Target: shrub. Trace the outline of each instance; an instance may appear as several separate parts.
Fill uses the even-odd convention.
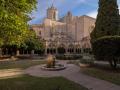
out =
[[[95,62],[93,60],[89,59],[82,59],[81,58],[80,63],[87,64],[93,64]]]
[[[25,55],[20,55],[22,56],[16,56],[17,58],[22,60],[25,59],[30,59],[32,58],[28,55],[29,56]]]
[[[100,38],[92,42],[93,53],[94,53],[96,60],[98,60],[109,61],[111,66],[115,68],[116,67],[118,62],[120,59],[119,60],[120,56],[120,36],[107,36]]]
[[[80,55],[56,55],[56,59],[63,60],[76,60],[82,58],[82,56]]]

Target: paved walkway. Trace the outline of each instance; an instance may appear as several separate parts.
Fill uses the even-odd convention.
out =
[[[45,71],[41,70],[41,65],[36,66],[32,67],[29,68],[25,70],[25,73],[33,76],[44,77],[49,77],[62,76],[81,85],[89,89],[90,90],[120,90],[120,86],[118,86],[109,82],[103,80],[97,79],[96,78],[85,75],[80,72],[80,68],[77,66],[72,64],[68,64],[64,61],[60,61],[62,62],[58,62],[64,64],[67,68],[65,70],[59,71]]]

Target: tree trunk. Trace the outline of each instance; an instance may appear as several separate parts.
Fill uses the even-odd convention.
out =
[[[15,57],[14,49],[12,48],[11,47],[10,57],[11,55],[11,60],[16,60]]]
[[[31,51],[31,56],[35,55],[34,54],[34,50]]]
[[[32,50],[32,54],[34,55],[34,50]]]
[[[109,62],[112,68],[116,68],[117,66],[117,62],[114,58],[113,60],[110,60]]]

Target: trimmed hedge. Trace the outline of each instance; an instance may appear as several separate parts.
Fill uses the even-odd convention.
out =
[[[119,57],[120,59],[120,36],[106,36],[104,37],[103,37],[93,41],[92,44],[93,53],[95,56],[96,60],[110,61],[110,62],[114,60],[116,62],[120,60]]]
[[[56,55],[56,59],[61,60],[74,60],[81,59],[83,57],[80,55]]]

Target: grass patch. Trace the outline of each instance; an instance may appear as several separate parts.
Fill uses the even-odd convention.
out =
[[[36,60],[38,61],[34,60],[20,60],[18,61],[1,61],[0,64],[0,69],[9,69],[16,68],[25,69],[31,66],[37,65],[45,63],[45,61]]]
[[[77,84],[62,77],[47,78],[43,78],[35,77],[25,75],[20,77],[15,78],[3,79],[0,80],[0,90],[89,90]]]
[[[83,73],[88,75],[91,76],[104,80],[108,81],[115,84],[120,85],[120,69],[119,68],[115,70],[111,68],[111,67],[107,65],[103,66],[96,65],[94,66],[89,68],[85,68],[81,69]]]
[[[78,66],[79,66],[79,62],[81,61],[78,60],[70,60],[66,63],[69,64],[74,64]]]

